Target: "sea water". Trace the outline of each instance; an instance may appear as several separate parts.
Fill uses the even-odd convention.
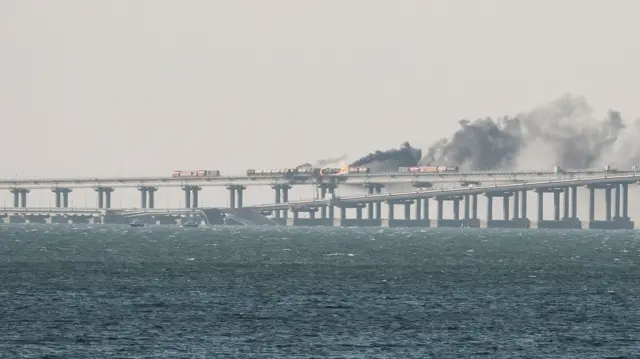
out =
[[[630,358],[640,356],[640,271],[640,238],[636,231],[437,229],[383,229],[216,227],[185,228],[156,226],[141,228],[113,226],[0,225],[0,358]]]

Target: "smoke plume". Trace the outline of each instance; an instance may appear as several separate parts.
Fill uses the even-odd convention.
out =
[[[385,151],[378,150],[363,157],[350,164],[351,167],[366,166],[370,167],[372,172],[383,172],[396,171],[399,166],[415,166],[420,160],[422,154],[422,150],[412,147],[407,141],[398,149],[393,149]]]
[[[601,168],[608,164],[621,169],[630,168],[633,164],[640,163],[640,121],[636,120],[629,125],[625,124],[619,112],[611,110],[605,119],[598,120],[594,117],[592,109],[584,98],[570,95],[566,95],[532,111],[511,117],[478,119],[474,121],[460,120],[461,128],[450,137],[442,139],[431,145],[424,157],[420,160],[420,164],[443,165],[458,165],[463,170],[509,170],[544,169],[549,170],[556,164],[565,169]]]
[[[337,167],[342,166],[339,164],[347,158],[346,154],[339,157],[333,158],[322,159],[317,161],[313,164],[308,162],[300,165],[296,166],[296,168],[307,168],[311,167],[315,168],[319,168],[332,166]]]

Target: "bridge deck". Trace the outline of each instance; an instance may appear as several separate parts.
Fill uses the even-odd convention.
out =
[[[522,183],[546,180],[560,180],[597,178],[605,176],[634,176],[640,172],[632,171],[622,171],[614,173],[602,171],[577,171],[561,173],[528,171],[524,172],[497,172],[484,171],[480,172],[442,173],[437,174],[423,173],[390,173],[368,174],[353,174],[337,176],[327,176],[319,179],[310,177],[262,176],[251,177],[247,176],[192,178],[170,177],[116,177],[94,178],[60,178],[0,179],[0,189],[25,188],[31,189],[60,187],[77,188],[91,188],[101,186],[119,188],[127,188],[143,186],[164,187],[178,187],[187,185],[200,186],[253,185],[267,186],[277,184],[305,184],[310,185],[330,182],[333,177],[337,177],[338,183],[359,184],[377,183],[386,184],[437,183],[461,183],[471,181],[495,183]]]

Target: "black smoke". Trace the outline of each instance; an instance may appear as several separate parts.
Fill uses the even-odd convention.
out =
[[[430,146],[419,164],[444,165],[458,165],[464,170],[508,170],[545,169],[550,170],[554,164],[566,169],[602,168],[606,163],[621,168],[629,168],[634,164],[640,163],[640,124],[637,120],[630,125],[626,125],[619,112],[611,110],[604,119],[598,119],[593,115],[593,111],[584,98],[570,95],[564,95],[558,99],[531,111],[511,117],[493,118],[484,118],[473,121],[465,120],[460,121],[461,127],[451,137],[441,139]]]
[[[370,167],[372,172],[383,172],[396,171],[399,166],[415,166],[420,160],[422,154],[421,150],[411,146],[409,142],[404,142],[400,148],[383,151],[378,150],[367,155],[351,163],[350,166],[354,167],[365,166]]]

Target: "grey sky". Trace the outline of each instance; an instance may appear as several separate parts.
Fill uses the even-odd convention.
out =
[[[404,139],[421,148],[453,131],[461,117],[513,114],[551,100],[566,92],[584,95],[602,113],[612,106],[628,118],[640,117],[638,97],[640,50],[639,2],[634,0],[588,1],[489,1],[298,1],[180,1],[0,0],[0,66],[1,176],[82,176],[167,174],[174,169],[210,168],[236,174],[250,167],[282,167],[347,153],[353,158],[374,149],[398,146]]]

